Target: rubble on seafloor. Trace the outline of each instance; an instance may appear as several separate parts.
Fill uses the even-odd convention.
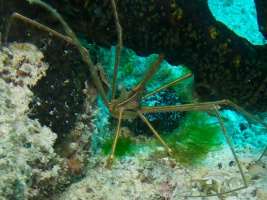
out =
[[[65,182],[64,177],[59,176],[62,172],[62,165],[64,165],[64,160],[57,155],[52,147],[57,137],[48,127],[42,127],[37,120],[28,119],[27,113],[30,111],[28,106],[33,96],[30,87],[36,84],[37,81],[44,76],[47,69],[49,67],[47,63],[42,62],[43,56],[41,52],[32,44],[26,44],[14,43],[6,47],[2,47],[0,54],[0,88],[1,92],[0,107],[0,190],[0,195],[2,199],[28,199],[40,196],[40,192],[47,192],[60,182]]]

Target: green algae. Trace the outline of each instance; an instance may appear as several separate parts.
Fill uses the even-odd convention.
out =
[[[128,154],[129,155],[132,151],[133,153],[133,143],[131,139],[129,138],[118,138],[117,144],[115,152],[115,157],[120,157],[124,156]],[[107,155],[109,155],[110,154],[113,142],[113,140],[115,139],[111,138],[107,140],[102,144],[102,149],[104,154]]]
[[[183,123],[179,127],[179,128],[170,135],[164,137],[164,139],[169,146],[173,151],[173,158],[180,162],[185,163],[195,163],[202,159],[204,159],[208,153],[218,148],[221,143],[220,138],[221,129],[219,123],[210,123],[209,116],[205,113],[189,112],[187,117]]]
[[[201,112],[188,112],[187,116],[176,130],[171,133],[159,133],[168,146],[173,150],[172,158],[181,163],[188,164],[196,164],[207,156],[208,153],[217,149],[218,149],[221,143],[220,137],[221,135],[221,131],[219,123],[212,123],[208,114]],[[158,140],[154,137],[152,137],[143,142],[139,142],[138,144],[134,144],[130,138],[119,138],[118,141],[115,154],[115,157],[122,157],[128,155],[133,155],[138,156],[139,149],[144,149],[144,147],[150,147],[151,150],[155,150],[158,146],[162,146]],[[107,155],[110,153],[112,144],[114,139],[112,138],[107,140],[102,144],[102,148],[105,155]],[[158,156],[159,152],[154,151],[152,155],[156,158]]]

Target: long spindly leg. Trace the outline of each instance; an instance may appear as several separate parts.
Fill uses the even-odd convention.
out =
[[[112,87],[111,96],[111,101],[115,99],[115,93],[116,85],[118,70],[120,56],[122,45],[122,30],[121,26],[119,22],[119,19],[117,10],[116,5],[114,0],[111,0],[112,8],[113,6],[114,15],[116,26],[118,38],[118,44],[116,50],[116,55],[114,68],[113,77]]]
[[[262,158],[267,152],[267,146],[266,146],[262,154],[258,160],[258,163]]]
[[[149,93],[142,97],[142,99],[148,98],[147,97],[152,95],[158,92],[159,92],[164,89],[168,88],[177,83],[189,78],[193,76],[193,74],[191,73],[188,74],[183,76],[182,77],[175,80],[157,89],[156,89],[153,91]]]
[[[132,88],[131,91],[133,93],[135,93],[139,91],[142,91],[146,85],[147,81],[152,78],[153,75],[157,72],[164,57],[163,55],[159,55],[158,58],[157,58],[149,69],[148,71],[141,81],[137,86]],[[131,94],[128,95],[131,96]]]
[[[248,185],[243,172],[239,161],[232,144],[226,131],[226,129],[218,110],[222,105],[225,106],[229,106],[235,109],[246,116],[251,118],[255,120],[267,128],[267,124],[257,117],[252,115],[241,108],[232,102],[228,100],[224,100],[220,101],[210,102],[201,103],[189,104],[170,106],[159,106],[155,107],[151,106],[144,106],[140,109],[139,113],[147,113],[162,112],[183,111],[206,111],[204,112],[214,111],[214,112],[220,123],[221,128],[233,155],[237,164],[239,171],[240,171],[242,180],[243,180],[244,186],[228,191],[221,193],[220,194],[224,194],[239,190],[240,190],[247,187],[247,185]],[[263,157],[263,155],[267,150],[267,146],[264,151],[259,160]],[[218,195],[218,194],[214,194],[214,195]],[[207,196],[206,194],[205,197]],[[200,197],[202,196],[197,196]]]
[[[218,108],[214,105],[213,104],[213,109],[217,118],[218,118],[222,131],[226,139],[229,146],[234,157],[241,175],[244,185],[244,186],[228,191],[219,194],[225,194],[239,190],[246,188],[248,185],[247,181],[246,180],[245,176],[240,163],[238,158],[235,152],[234,148],[230,139],[226,131],[226,129],[221,117],[219,113]]]
[[[145,122],[152,132],[157,138],[165,148],[166,149],[169,156],[171,156],[173,152],[172,151],[169,147],[163,140],[153,127],[146,118],[140,111],[141,110],[136,109],[136,112],[141,119]]]
[[[224,100],[220,101],[216,101],[215,100],[214,105],[224,105],[229,106],[233,108],[242,114],[248,117],[248,118],[252,118],[253,119],[262,125],[267,128],[267,123],[264,122],[264,121],[257,117],[249,113],[243,109],[232,102],[228,100]],[[266,146],[263,152],[258,160],[258,161],[263,157],[267,150],[267,146]]]
[[[163,59],[163,55],[160,55],[154,62],[150,68],[149,69],[147,73],[143,78],[139,84],[135,87],[133,87],[129,93],[128,92],[127,97],[125,101],[123,101],[116,106],[120,107],[118,106],[124,106],[128,104],[130,102],[134,102],[134,101],[140,105],[140,102],[142,98],[142,93],[147,82],[157,71],[158,70]]]
[[[119,115],[117,125],[116,132],[112,147],[110,156],[109,158],[109,162],[112,163],[113,163],[114,159],[115,151],[119,135],[121,124],[122,117],[124,109],[123,107],[121,110],[120,108]]]
[[[92,79],[103,101],[108,109],[110,106],[110,104],[106,96],[105,92],[97,74],[96,70],[92,61],[89,53],[81,44],[76,36],[72,30],[58,12],[49,5],[46,3],[40,0],[27,0],[31,3],[37,4],[43,7],[53,14],[53,15],[62,25],[65,31],[68,36],[72,41],[72,45],[73,44],[76,46],[80,53],[82,57],[82,60],[86,63],[90,70]]]
[[[262,125],[267,128],[267,123],[266,123],[259,118],[247,112],[243,109],[238,106],[232,102],[228,100],[220,100],[222,101],[218,101],[201,103],[188,104],[169,106],[155,106],[157,107],[149,106],[142,106],[141,110],[139,110],[143,113],[150,113],[163,112],[182,111],[204,111],[209,112],[209,111],[214,109],[213,106],[214,104],[218,110],[219,106],[229,106],[236,110],[242,114],[248,117],[253,119]],[[261,159],[262,158],[264,153],[266,153],[267,149],[267,147],[266,147],[260,158]]]
[[[221,195],[229,193],[243,189],[248,187],[248,184],[243,171],[241,165],[237,156],[235,152],[234,148],[230,139],[226,131],[226,128],[223,122],[218,110],[218,106],[215,105],[211,103],[212,109],[213,112],[214,110],[215,115],[219,121],[221,129],[233,155],[235,160],[237,164],[238,169],[241,175],[242,180],[244,185],[240,187],[236,188],[235,189],[224,192],[222,192],[218,194],[203,195],[191,196],[192,197],[203,197],[214,196]]]
[[[13,22],[15,19],[19,19],[23,21],[33,25],[50,33],[74,45],[73,40],[70,38],[66,36],[61,34],[54,30],[48,27],[33,20],[22,15],[18,13],[15,12],[11,15],[6,32],[5,39],[5,43],[9,42],[8,41],[8,38]]]

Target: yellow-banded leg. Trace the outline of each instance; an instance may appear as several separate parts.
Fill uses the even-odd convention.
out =
[[[121,108],[119,112],[119,114],[117,126],[116,132],[112,147],[111,152],[109,159],[109,161],[111,164],[114,160],[115,151],[117,143],[117,142],[119,135],[121,124],[121,122],[123,111],[126,109],[122,108]]]
[[[163,140],[153,127],[146,118],[140,111],[141,110],[136,109],[136,112],[141,119],[145,122],[152,132],[157,138],[165,148],[166,149],[169,156],[171,156],[173,152]]]

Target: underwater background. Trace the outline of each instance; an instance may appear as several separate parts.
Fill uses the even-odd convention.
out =
[[[0,191],[1,199],[121,199],[247,199],[267,199],[267,179],[266,154],[260,157],[267,145],[267,127],[231,108],[223,107],[219,111],[243,171],[248,187],[222,195],[208,196],[233,190],[245,186],[244,181],[236,160],[222,132],[219,121],[213,113],[192,111],[145,114],[150,123],[173,151],[173,155],[167,158],[165,150],[143,121],[137,118],[132,120],[123,120],[115,154],[115,161],[111,166],[108,161],[118,121],[111,117],[108,110],[95,89],[88,67],[82,60],[80,53],[75,46],[36,26],[17,18],[10,20],[10,14],[14,11],[20,12],[66,35],[57,21],[53,18],[52,14],[36,5],[32,7],[25,0],[0,0],[1,11],[0,98]],[[147,98],[141,102],[143,106],[159,106],[176,105],[203,102],[195,86],[201,75],[196,69],[191,69],[182,62],[179,66],[170,54],[166,54],[166,59],[160,64],[160,68],[146,86],[146,91],[151,91],[195,70],[195,76]],[[61,11],[67,10],[69,15],[67,23],[73,26],[80,41],[89,51],[106,94],[109,98],[116,53],[116,43],[111,45],[106,41],[97,41],[107,36],[100,30],[95,38],[87,38],[85,34],[77,31],[87,22],[76,23],[81,27],[75,27],[76,20],[80,11],[69,3],[81,5],[85,8],[92,4],[90,0],[77,0],[73,1],[61,0],[62,6],[56,1],[46,1]],[[247,48],[254,46],[257,50],[266,47],[266,41],[258,29],[257,14],[253,0],[215,0],[207,2],[214,17],[223,23],[240,37],[247,38]],[[144,53],[137,48],[136,52],[124,46],[121,52],[116,97],[120,96],[120,88],[124,86],[128,90],[137,85],[157,58],[157,54]],[[267,123],[266,110],[246,106],[246,102],[240,102],[252,113]],[[183,11],[177,5],[185,1],[167,1],[172,7],[178,7],[172,14],[178,21],[183,15]],[[257,104],[262,108],[266,105],[266,87],[262,92],[263,100]],[[95,6],[91,11],[100,19],[104,14]],[[266,79],[266,59],[263,70],[256,68]],[[233,67],[238,68],[241,61],[236,57]],[[217,31],[211,27],[211,37],[217,37]],[[151,47],[147,52],[159,53]],[[116,30],[112,32],[111,38],[117,36]],[[206,100],[214,97],[210,92]],[[106,9],[109,1],[103,1]],[[196,36],[192,30],[192,42]],[[194,50],[188,53],[194,58]],[[218,63],[227,61],[213,59]],[[126,42],[126,46],[134,45],[135,41],[131,44]],[[127,35],[127,29],[121,33]]]

